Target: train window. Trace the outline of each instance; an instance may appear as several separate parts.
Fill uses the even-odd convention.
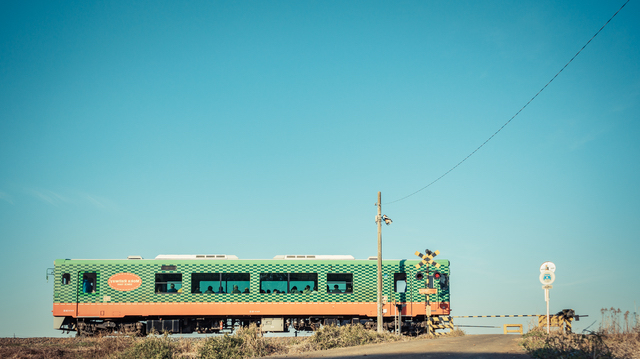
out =
[[[81,274],[82,278],[81,283],[81,292],[84,294],[96,294],[98,289],[97,280],[97,272],[85,272]]]
[[[353,293],[353,273],[327,273],[327,293]]]
[[[63,285],[66,285],[70,284],[70,273],[64,273],[62,276],[62,280],[61,280]]]
[[[223,273],[221,280],[221,287],[224,288],[226,293],[238,294],[245,293],[250,293],[250,273]]]
[[[395,273],[394,276],[394,292],[401,293],[405,293],[407,290],[407,282],[406,273]]]
[[[288,273],[260,273],[260,293],[288,293]]]
[[[314,291],[317,291],[318,279],[317,273],[260,273],[260,293],[283,293],[308,294]]]
[[[250,293],[250,273],[192,273],[191,278],[191,293],[218,294],[225,294],[230,293],[235,294]]]
[[[192,273],[191,278],[191,293],[197,293],[212,294],[220,291],[220,273]]]
[[[293,293],[308,294],[314,291],[317,291],[318,279],[317,273],[289,273],[289,293]]]
[[[155,293],[171,294],[182,293],[182,273],[155,273]]]

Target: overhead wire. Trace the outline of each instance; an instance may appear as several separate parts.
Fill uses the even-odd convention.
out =
[[[560,74],[589,44],[609,23],[626,5],[631,0],[627,0],[607,21],[583,46],[548,82],[520,109],[506,122],[486,140],[458,163],[440,176],[425,186],[410,194],[399,199],[384,203],[386,205],[398,202],[408,198],[420,192],[434,184],[454,170],[473,155],[492,139],[532,102],[533,100],[537,98],[539,94],[549,86]]]

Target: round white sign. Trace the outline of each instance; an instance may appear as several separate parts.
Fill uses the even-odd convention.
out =
[[[552,284],[555,280],[555,275],[552,271],[546,270],[548,271],[544,271],[541,273],[539,278],[541,283],[544,285],[548,285]]]
[[[547,271],[555,272],[556,268],[555,264],[553,262],[547,261],[542,264],[540,268],[540,272]]]

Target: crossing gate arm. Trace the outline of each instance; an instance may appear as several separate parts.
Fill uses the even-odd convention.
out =
[[[540,316],[537,314],[533,314],[535,315],[496,315],[476,316],[451,316],[451,318],[480,318],[499,317],[536,317]]]
[[[455,325],[455,327],[467,327],[484,328],[500,328],[502,327],[496,326],[486,326],[468,325]]]

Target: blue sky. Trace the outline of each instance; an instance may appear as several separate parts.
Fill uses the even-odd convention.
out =
[[[234,254],[242,258],[270,258],[279,254],[351,254],[360,259],[377,253],[377,228],[374,221],[377,192],[382,191],[383,210],[395,223],[383,229],[383,258],[413,258],[415,250],[438,249],[452,264],[452,307],[454,315],[535,314],[546,311],[538,267],[546,260],[558,265],[550,310],[573,309],[590,317],[577,323],[578,331],[599,319],[601,307],[634,311],[640,300],[639,272],[640,234],[640,61],[638,3],[631,1],[568,67],[525,110],[471,158],[429,188],[393,204],[436,179],[478,147],[532,98],[622,5],[623,1],[420,2],[416,1],[196,2],[20,2],[0,3],[0,239],[5,276],[0,297],[0,318],[13,325],[0,327],[0,336],[52,336],[52,281],[46,282],[43,274],[56,258],[121,258],[136,254],[150,259],[159,254]],[[462,325],[487,325],[491,321],[461,320]]]

